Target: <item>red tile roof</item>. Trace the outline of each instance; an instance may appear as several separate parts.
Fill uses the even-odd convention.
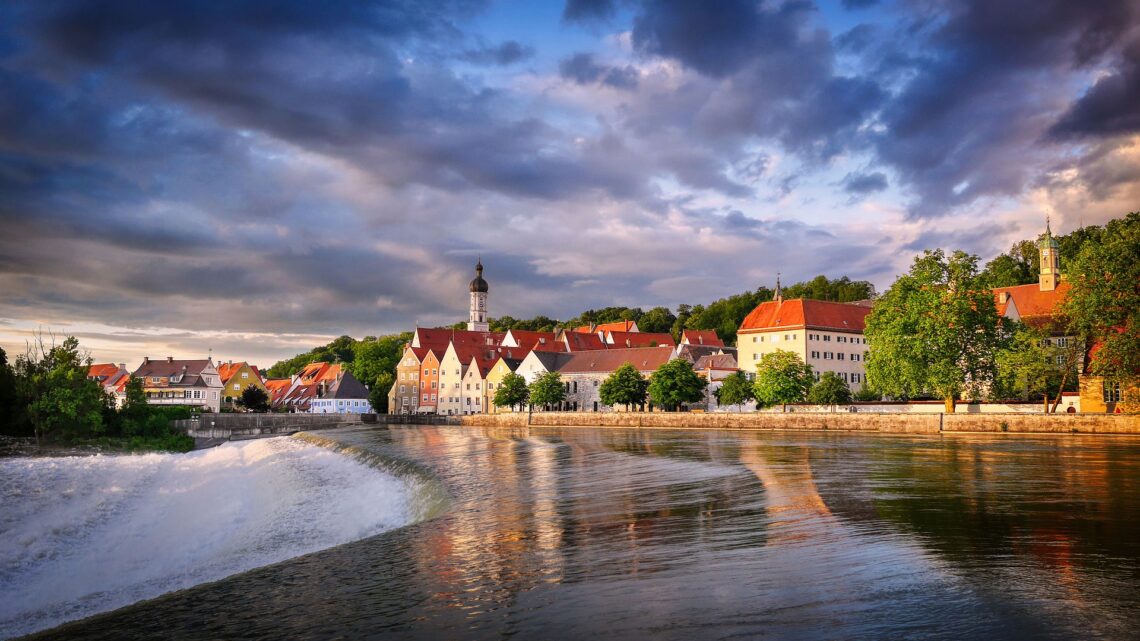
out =
[[[821,329],[835,331],[863,332],[865,325],[865,319],[872,309],[859,305],[804,299],[794,299],[779,301],[768,301],[760,304],[745,318],[740,327],[739,332],[800,328]]]
[[[606,346],[598,335],[591,333],[569,332],[563,332],[563,342],[566,347],[566,351],[572,352],[598,350],[605,350]]]
[[[553,342],[556,337],[556,332],[547,332],[513,329],[508,331],[520,346],[525,346],[537,344],[540,339],[544,339],[548,342]]]
[[[665,333],[646,333],[640,332],[606,331],[606,343],[616,348],[629,347],[627,348],[642,347],[651,347],[663,345],[676,346],[671,334]]]
[[[704,345],[718,347],[725,347],[724,342],[720,339],[715,330],[697,330],[685,329],[682,334],[682,344]]]
[[[561,373],[609,373],[626,363],[630,363],[641,372],[652,372],[671,359],[673,349],[667,345],[653,348],[632,348],[601,350],[573,353],[557,370]]]
[[[630,332],[637,330],[635,321],[628,320],[597,324],[593,324],[576,327],[573,331],[579,333],[592,333],[614,331]]]
[[[224,384],[228,383],[229,379],[233,377],[243,366],[247,366],[247,362],[238,362],[234,363],[225,363],[219,364],[217,368],[220,378]],[[250,369],[259,380],[261,377],[260,373],[255,366],[249,365],[249,366]]]
[[[106,381],[119,372],[119,365],[112,363],[106,364],[93,364],[89,366],[87,377],[102,382]]]
[[[1040,325],[1047,324],[1059,319],[1062,304],[1071,288],[1070,284],[1065,281],[1061,281],[1054,290],[1042,292],[1038,283],[1008,287],[997,288],[993,290],[995,301],[999,314],[1006,315],[1009,309],[1009,300],[1013,303],[1021,320],[1027,324]],[[1006,302],[1002,302],[1002,294],[1008,294]]]

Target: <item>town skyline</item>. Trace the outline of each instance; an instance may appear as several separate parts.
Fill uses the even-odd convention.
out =
[[[923,248],[964,249],[986,260],[1039,233],[1048,214],[1057,235],[1121,216],[1140,202],[1140,54],[1137,11],[1129,2],[924,4],[848,0],[799,4],[725,2],[714,13],[692,6],[576,0],[566,3],[424,3],[389,13],[372,4],[278,6],[271,21],[250,2],[205,9],[193,3],[12,3],[0,9],[0,114],[0,343],[14,358],[37,329],[75,335],[99,362],[207,355],[268,365],[345,334],[360,338],[462,321],[472,264],[481,254],[491,286],[490,316],[566,318],[588,308],[706,302],[775,282],[847,275],[885,289]],[[1034,29],[1014,28],[1032,14]]]

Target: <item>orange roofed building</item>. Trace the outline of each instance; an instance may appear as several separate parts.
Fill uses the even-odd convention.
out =
[[[762,303],[746,316],[739,329],[737,343],[738,348],[737,359],[740,369],[753,374],[761,357],[777,350],[791,351],[813,368],[817,378],[825,371],[838,373],[853,391],[859,391],[866,380],[864,361],[868,345],[864,336],[865,320],[872,309],[864,305],[804,299],[784,300],[778,282],[774,300]]]

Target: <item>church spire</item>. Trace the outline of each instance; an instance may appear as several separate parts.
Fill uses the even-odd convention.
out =
[[[483,277],[483,268],[481,256],[477,258],[476,275],[469,285],[470,299],[468,331],[489,331],[489,324],[487,320],[487,299],[489,288]]]
[[[774,293],[773,300],[777,302],[782,302],[782,291],[780,281],[780,272],[777,272],[776,286]]]
[[[1051,220],[1047,214],[1046,229],[1038,242],[1039,252],[1039,291],[1052,291],[1056,289],[1061,279],[1059,255],[1059,243],[1051,233]]]

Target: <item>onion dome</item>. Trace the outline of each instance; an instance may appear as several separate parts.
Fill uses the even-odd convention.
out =
[[[482,278],[483,267],[480,259],[477,263],[476,268],[476,277],[470,282],[470,286],[469,288],[471,293],[487,293],[489,288],[487,282]]]

